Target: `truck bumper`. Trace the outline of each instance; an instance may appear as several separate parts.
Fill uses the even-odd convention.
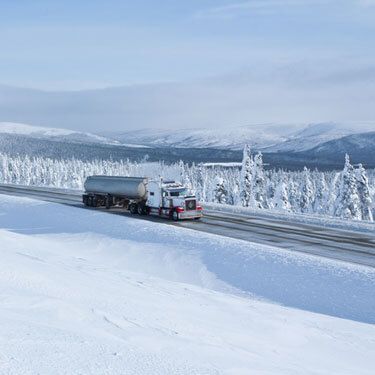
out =
[[[179,214],[179,218],[180,220],[189,219],[197,219],[203,217],[203,212],[200,210],[194,210],[192,211],[188,211],[180,212]]]

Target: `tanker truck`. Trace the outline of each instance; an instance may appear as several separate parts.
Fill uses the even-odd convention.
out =
[[[184,186],[181,183],[173,181],[153,180],[143,177],[101,176],[88,176],[84,184],[85,191],[82,197],[84,205],[90,207],[105,207],[108,209],[112,207],[121,207],[129,210],[131,214],[146,215],[155,215],[171,219],[176,221],[184,219],[193,219],[198,220],[203,216],[202,212],[202,208],[198,203],[196,197]]]

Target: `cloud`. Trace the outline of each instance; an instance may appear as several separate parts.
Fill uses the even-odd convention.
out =
[[[330,0],[256,0],[244,1],[207,9],[198,12],[196,16],[199,18],[233,18],[242,15],[252,13],[258,13],[278,11],[284,8],[300,8],[308,6],[330,3]],[[361,0],[364,1],[373,1],[371,0]]]
[[[366,7],[370,7],[375,6],[375,0],[358,0],[359,5]]]
[[[339,6],[338,2],[334,0],[253,0],[249,1],[243,1],[226,5],[206,9],[199,11],[196,15],[197,18],[234,18],[240,16],[251,14],[256,14],[263,13],[268,14],[282,10],[289,9],[302,9],[308,7],[325,6],[334,5]],[[349,4],[350,5],[365,7],[370,7],[375,6],[375,0],[344,0],[341,5]]]
[[[375,61],[341,60],[325,60],[295,62],[280,64],[270,63],[256,64],[226,76],[222,75],[194,82],[142,85],[74,92],[46,92],[34,90],[18,89],[0,86],[0,121],[20,122],[94,132],[102,130],[127,130],[141,128],[160,128],[179,129],[191,127],[198,128],[210,128],[257,123],[286,123],[334,121],[339,122],[374,121],[373,105],[375,98],[374,86],[375,80]]]

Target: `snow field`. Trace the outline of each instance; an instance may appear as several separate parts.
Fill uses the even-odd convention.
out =
[[[352,374],[371,374],[374,367],[375,327],[364,322],[373,322],[375,274],[371,269],[345,265],[301,255],[292,255],[288,252],[160,224],[21,198],[0,196],[0,298],[2,305],[0,312],[0,374],[192,374],[325,374],[329,373]],[[298,299],[304,301],[306,311],[292,308]],[[361,322],[336,318],[342,314]],[[332,316],[311,313],[328,310]],[[264,300],[283,302],[284,307]],[[274,296],[269,290],[278,291]]]
[[[23,135],[41,138],[51,138],[72,137],[72,140],[75,135],[77,139],[81,139],[88,142],[95,142],[112,144],[114,142],[104,137],[95,134],[87,133],[65,129],[57,128],[50,128],[19,123],[7,122],[0,122],[0,133],[11,134]]]

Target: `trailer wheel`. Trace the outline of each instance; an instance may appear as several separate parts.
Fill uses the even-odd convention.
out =
[[[112,204],[111,204],[113,201],[112,197],[109,195],[108,194],[105,198],[105,205],[106,209],[109,209],[110,208]]]
[[[178,221],[179,219],[179,213],[177,211],[173,211],[172,215],[172,219],[175,221]]]

